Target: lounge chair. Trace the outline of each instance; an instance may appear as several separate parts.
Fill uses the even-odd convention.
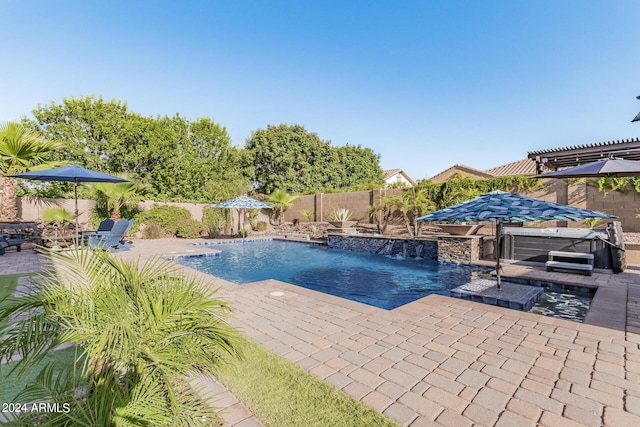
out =
[[[88,243],[91,250],[96,248],[106,250],[119,247],[121,240],[123,240],[130,225],[130,221],[126,219],[121,219],[116,222],[110,232],[101,235],[89,236]]]

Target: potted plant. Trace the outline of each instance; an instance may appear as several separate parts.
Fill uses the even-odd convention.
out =
[[[336,228],[341,229],[349,228],[358,222],[350,220],[352,215],[349,209],[344,208],[340,208],[331,212],[329,216],[329,223]]]

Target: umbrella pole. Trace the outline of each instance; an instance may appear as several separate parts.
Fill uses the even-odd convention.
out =
[[[75,218],[75,244],[77,248],[79,241],[79,235],[78,214],[78,208],[77,187],[77,177],[74,181],[74,190],[75,208],[74,212]]]
[[[496,267],[497,285],[497,289],[500,290],[501,286],[501,267],[500,263],[501,253],[501,230],[502,226],[500,221],[496,221],[496,247],[495,251],[496,257]]]

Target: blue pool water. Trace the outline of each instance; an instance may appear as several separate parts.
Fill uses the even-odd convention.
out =
[[[418,259],[399,259],[376,254],[362,253],[330,249],[322,245],[287,242],[274,240],[214,245],[215,249],[221,251],[220,256],[180,258],[175,260],[181,264],[235,283],[246,283],[269,279],[274,279],[386,309],[393,309],[431,294],[449,295],[449,290],[478,277],[487,277],[489,270],[479,267],[442,264],[432,260]]]

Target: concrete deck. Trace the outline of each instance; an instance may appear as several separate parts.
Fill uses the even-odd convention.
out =
[[[543,281],[597,286],[598,290],[584,324],[434,295],[389,311],[346,300],[273,280],[237,285],[199,273],[220,288],[219,296],[230,302],[235,310],[230,322],[250,337],[298,364],[308,371],[405,426],[441,425],[448,426],[575,426],[579,425],[640,426],[640,271],[632,269],[617,275],[597,274],[590,276],[545,271],[540,268],[506,264],[503,275]],[[188,246],[187,240],[136,241],[134,248],[118,253],[124,258],[147,258],[154,255],[207,252],[212,248]],[[260,425],[240,404],[234,402],[229,409],[228,425]],[[8,252],[0,261],[0,274],[17,262],[20,256],[33,256],[26,252],[18,254]],[[273,291],[284,292],[278,297],[270,296]]]

